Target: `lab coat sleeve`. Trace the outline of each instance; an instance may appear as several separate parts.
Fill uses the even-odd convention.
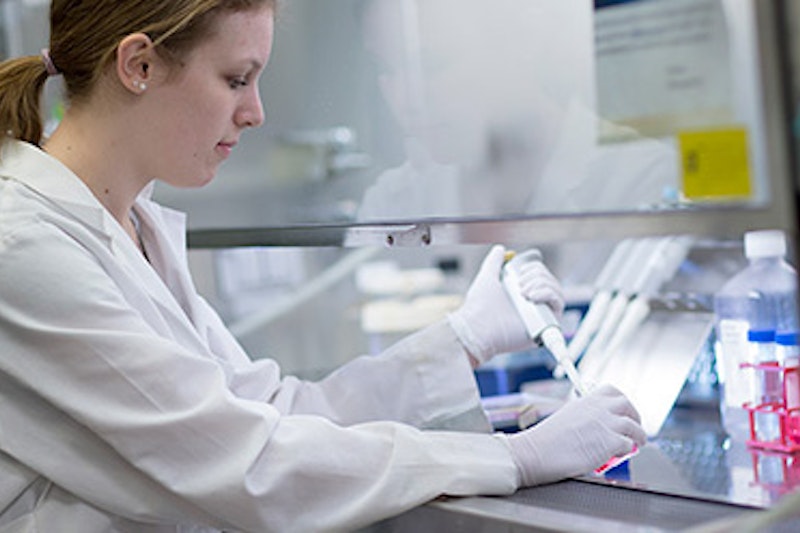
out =
[[[177,291],[188,296],[193,322],[213,352],[230,362],[229,388],[240,397],[268,401],[283,414],[313,414],[323,416],[341,425],[350,425],[368,421],[389,420],[407,423],[422,428],[488,432],[491,427],[480,405],[479,394],[468,356],[447,322],[443,321],[410,336],[392,347],[378,357],[364,356],[356,358],[317,384],[289,377],[280,379],[280,370],[274,361],[264,359],[251,361],[215,311],[197,292],[191,279],[182,233],[171,231],[163,234],[155,233],[151,236],[157,242],[155,259],[169,272]],[[154,225],[164,228],[184,225],[167,223],[167,219],[177,217],[182,221],[182,215],[147,201],[144,206]],[[170,240],[162,237],[166,234],[174,235]]]
[[[477,384],[467,355],[447,321],[442,321],[413,334],[394,345],[378,356],[362,356],[348,363],[321,382],[300,384],[297,390],[291,394],[292,412],[321,414],[342,424],[373,420],[396,420],[424,428],[447,429],[488,432],[492,429],[481,407]],[[278,393],[274,401],[280,405],[285,401]]]
[[[478,388],[468,356],[449,324],[444,320],[408,336],[379,355],[357,357],[318,383],[299,380],[291,376],[278,380],[280,372],[273,360],[260,360],[251,362],[214,310],[205,300],[195,294],[195,307],[204,318],[202,322],[207,325],[209,343],[216,352],[230,354],[235,364],[234,377],[228,384],[240,396],[269,402],[283,414],[313,414],[323,416],[341,425],[348,425],[377,420],[390,420],[407,423],[420,428],[489,432],[491,426],[481,406]]]
[[[239,398],[230,391],[223,371],[215,360],[188,351],[173,341],[157,335],[122,296],[113,280],[89,251],[45,222],[0,235],[0,451],[45,477],[76,498],[106,512],[144,522],[186,522],[244,531],[295,531],[350,530],[414,506],[442,494],[505,494],[515,490],[519,478],[506,446],[492,435],[425,431],[394,422],[372,422],[345,427],[317,415],[284,415],[267,403]]]

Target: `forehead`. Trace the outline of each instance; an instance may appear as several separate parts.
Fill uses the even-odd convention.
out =
[[[266,64],[271,52],[274,30],[274,11],[269,7],[265,6],[254,9],[235,11],[225,11],[218,15],[212,25],[212,30],[190,54],[190,62],[196,59],[236,61],[247,61],[255,63],[262,67]]]

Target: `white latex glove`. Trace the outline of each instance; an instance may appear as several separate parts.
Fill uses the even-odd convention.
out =
[[[523,486],[538,485],[588,473],[604,465],[609,459],[630,453],[636,445],[642,447],[646,441],[646,434],[640,424],[640,417],[635,408],[621,392],[612,386],[607,385],[594,390],[586,396],[569,402],[549,417],[527,430],[511,435],[497,435],[507,440],[514,460],[520,472]]]
[[[500,279],[502,269],[505,259],[505,247],[495,244],[486,256],[476,276],[467,292],[463,305],[448,316],[450,324],[468,353],[474,358],[477,364],[484,363],[497,354],[522,350],[533,346],[523,323],[505,290]],[[564,303],[560,283],[541,261],[523,264],[519,273],[520,286],[522,295],[536,303],[543,303],[549,306],[557,318],[563,313]]]

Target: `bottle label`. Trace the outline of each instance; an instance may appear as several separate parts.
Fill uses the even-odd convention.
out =
[[[722,354],[725,403],[731,407],[740,407],[745,403],[751,400],[754,392],[752,371],[748,369],[742,369],[741,364],[752,363],[752,355],[748,341],[748,335],[749,324],[746,320],[724,319],[719,322],[719,341]]]

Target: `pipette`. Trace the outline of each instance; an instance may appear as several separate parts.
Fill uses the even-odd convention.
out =
[[[661,290],[662,285],[673,277],[687,256],[693,242],[693,238],[686,236],[666,237],[662,242],[663,244],[651,258],[642,270],[643,275],[641,281],[634,284],[635,295],[622,317],[616,330],[606,346],[606,353],[613,354],[619,350],[628,339],[647,317],[650,311],[649,300]]]
[[[569,356],[572,361],[576,361],[587,346],[599,328],[603,318],[615,293],[613,282],[621,269],[622,265],[627,259],[630,252],[635,243],[634,239],[626,239],[617,244],[609,257],[600,273],[595,281],[595,292],[587,312],[568,345]]]
[[[502,282],[511,300],[523,321],[531,339],[547,348],[556,361],[562,368],[578,396],[585,396],[589,391],[583,383],[568,353],[563,335],[557,320],[548,306],[543,304],[535,304],[522,295],[517,268],[530,261],[542,262],[542,255],[538,250],[532,249],[518,255],[510,251],[502,271]],[[601,474],[638,453],[638,449],[635,445],[633,450],[629,453],[619,457],[613,457],[594,472]]]
[[[603,363],[603,357],[605,353],[605,349],[627,308],[633,294],[631,284],[642,264],[651,256],[656,240],[652,238],[644,238],[636,241],[627,259],[622,265],[614,281],[616,288],[616,293],[609,305],[601,324],[584,353],[580,363],[580,371],[582,375],[589,376],[593,380],[596,376],[596,368]]]
[[[542,262],[542,256],[538,249],[532,249],[520,254],[509,253],[501,275],[501,280],[512,302],[526,327],[528,334],[533,341],[544,346],[561,366],[574,388],[577,394],[584,395],[588,392],[581,379],[572,361],[569,357],[565,341],[559,323],[548,306],[543,304],[536,304],[525,298],[521,292],[518,269],[522,265],[529,262]]]
[[[595,293],[585,314],[567,347],[570,361],[576,362],[599,330],[609,312],[614,312],[613,308],[609,309],[617,294],[616,280],[619,276],[620,272],[636,242],[632,239],[626,239],[617,244],[609,257],[600,273],[595,281]],[[563,378],[565,373],[561,366],[557,366],[552,373],[555,378]],[[617,299],[614,306],[619,307],[620,303]]]

